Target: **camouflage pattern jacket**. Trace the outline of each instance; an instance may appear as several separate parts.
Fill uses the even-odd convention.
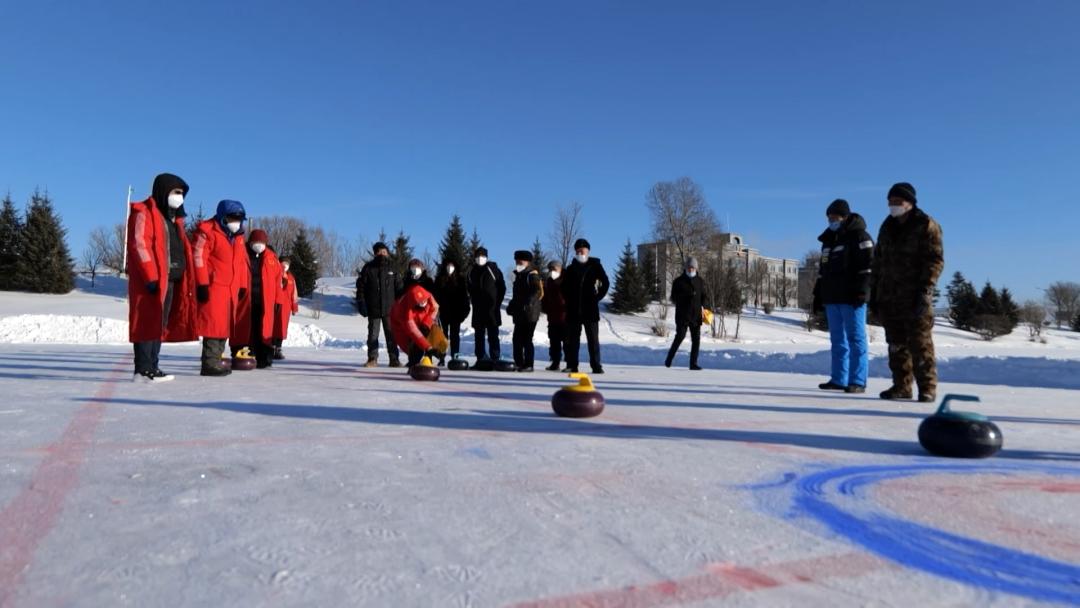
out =
[[[917,206],[901,219],[889,217],[882,224],[874,251],[872,270],[871,308],[884,318],[903,319],[912,319],[932,314],[932,300],[935,286],[944,266],[943,241],[941,226]]]

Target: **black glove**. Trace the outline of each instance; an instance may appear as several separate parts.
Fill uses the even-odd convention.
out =
[[[151,294],[157,294],[159,290],[159,281],[149,281],[146,286],[147,291]]]
[[[243,300],[246,296],[247,292],[247,288],[240,288],[238,292],[238,300]]]
[[[429,357],[430,358],[437,358],[441,355],[438,351],[433,348],[429,348],[426,352],[425,350],[425,356]]]
[[[206,303],[210,300],[209,285],[198,285],[196,288],[196,298],[199,303]]]
[[[855,306],[856,308],[864,305],[868,303],[869,295],[862,292],[855,294]]]
[[[358,304],[358,311],[361,316],[368,317],[368,309],[365,301],[360,301]]]

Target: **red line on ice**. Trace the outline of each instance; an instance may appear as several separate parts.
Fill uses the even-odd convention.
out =
[[[727,564],[710,566],[705,573],[675,580],[668,580],[640,586],[630,586],[619,589],[596,591],[526,602],[514,605],[514,608],[626,607],[641,608],[689,603],[725,597],[740,592],[752,592],[798,584],[813,583],[822,579],[842,577],[853,578],[883,568],[891,567],[888,563],[865,553],[849,553],[839,555],[799,560],[756,567],[744,567]]]
[[[127,364],[119,361],[94,396],[94,401],[88,403],[78,410],[60,438],[47,449],[47,455],[34,472],[27,487],[0,512],[0,608],[5,608],[14,604],[15,590],[33,559],[35,551],[41,542],[51,531],[63,510],[68,495],[77,486],[80,466],[85,462],[88,449],[105,411],[106,404],[116,389],[116,378]]]

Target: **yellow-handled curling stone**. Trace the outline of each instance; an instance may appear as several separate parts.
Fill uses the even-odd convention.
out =
[[[568,377],[579,380],[577,384],[564,387],[556,392],[552,398],[552,406],[555,413],[562,417],[584,418],[598,416],[604,409],[604,397],[594,386],[588,375],[581,373],[571,373]]]
[[[409,370],[409,374],[414,380],[423,381],[437,381],[440,376],[440,370],[432,362],[430,357],[424,356],[418,364],[412,366]]]
[[[233,357],[231,367],[232,370],[251,370],[256,368],[256,358],[250,354],[249,348],[245,346],[240,349]]]
[[[1003,436],[1000,429],[984,415],[973,412],[952,411],[949,407],[950,401],[980,402],[979,397],[970,395],[949,394],[944,396],[937,412],[923,420],[918,429],[919,442],[930,453],[940,456],[966,458],[985,458],[993,455],[1001,449],[1003,442]]]

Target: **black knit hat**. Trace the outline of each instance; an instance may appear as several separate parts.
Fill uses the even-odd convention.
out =
[[[849,203],[843,199],[835,199],[828,207],[826,211],[826,215],[832,215],[846,217],[851,214]]]
[[[514,252],[514,261],[521,261],[532,262],[534,258],[531,251],[525,250],[518,250]]]
[[[385,242],[376,242],[373,246],[373,253],[377,255],[380,250],[385,250],[389,253],[389,249]]]
[[[488,250],[484,247],[478,247],[475,251],[474,257],[478,257],[482,256],[487,257],[488,255]]]
[[[887,198],[897,197],[910,202],[913,205],[917,205],[916,190],[912,184],[905,182],[901,182],[893,185],[890,189],[887,195]]]
[[[575,251],[583,248],[591,250],[591,245],[587,240],[583,238],[578,238],[575,242],[573,247]]]

